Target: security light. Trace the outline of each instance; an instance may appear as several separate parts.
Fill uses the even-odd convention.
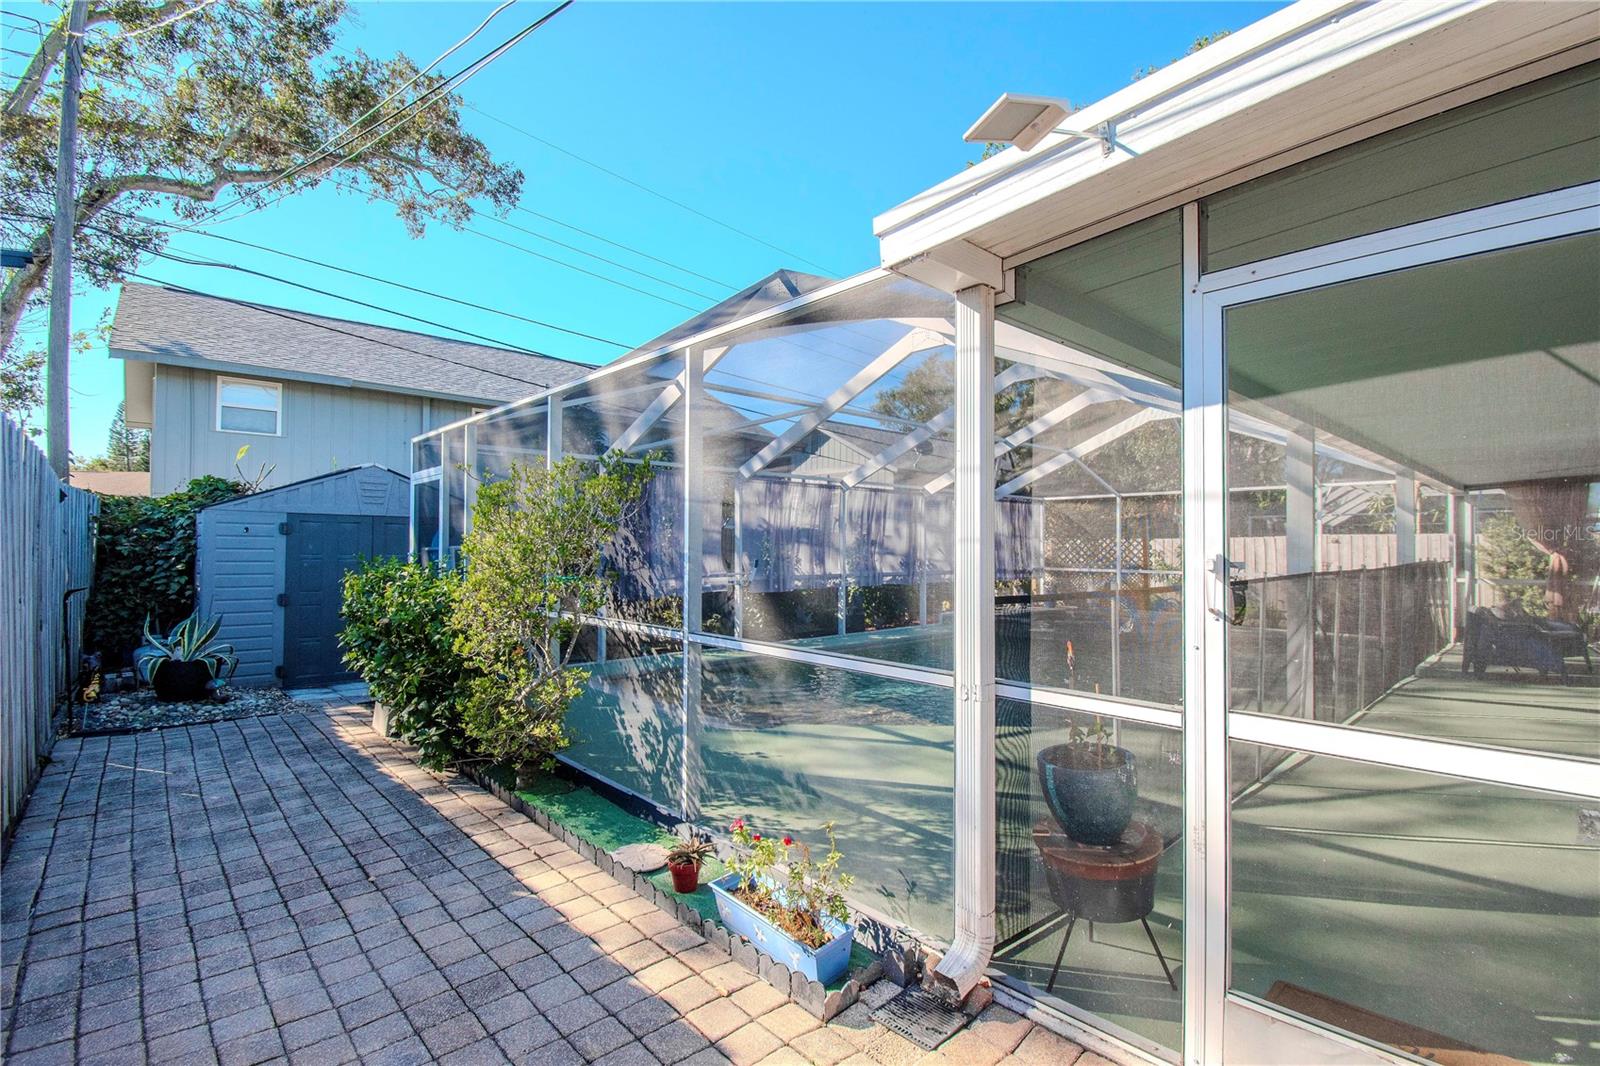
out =
[[[1091,132],[1060,128],[1058,124],[1071,112],[1071,104],[1065,100],[1052,97],[1003,93],[964,135],[964,140],[971,142],[995,142],[1011,144],[1023,150],[1030,150],[1052,131],[1082,138],[1100,140],[1108,152],[1110,147],[1109,128],[1103,127]]]

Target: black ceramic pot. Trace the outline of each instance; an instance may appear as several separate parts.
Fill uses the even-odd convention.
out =
[[[153,671],[151,681],[158,700],[165,702],[190,702],[208,699],[207,685],[213,679],[208,663],[201,661],[188,662],[167,660],[158,664]]]
[[[1107,846],[1117,843],[1131,820],[1137,792],[1134,755],[1125,749],[1112,747],[1107,750],[1121,756],[1121,765],[1098,768],[1073,765],[1071,758],[1073,750],[1069,745],[1054,745],[1038,753],[1038,766],[1041,788],[1052,813],[1068,837],[1083,844]]]

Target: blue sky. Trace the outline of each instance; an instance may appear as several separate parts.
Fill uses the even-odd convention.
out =
[[[576,4],[467,84],[462,94],[474,107],[761,239],[753,240],[623,182],[472,110],[466,126],[527,175],[522,205],[724,283],[673,270],[520,211],[510,221],[683,286],[649,280],[483,219],[473,227],[655,294],[623,288],[471,233],[433,226],[421,240],[410,240],[389,206],[322,188],[215,227],[216,232],[629,343],[639,343],[780,266],[842,277],[877,264],[871,217],[960,169],[980,149],[959,139],[966,126],[1003,90],[1052,94],[1086,105],[1127,84],[1136,68],[1174,60],[1200,35],[1244,26],[1281,6],[1277,3],[803,3],[632,4],[588,1]],[[564,357],[600,364],[620,350],[199,236],[180,235],[169,249],[247,266]],[[341,28],[339,47],[428,61],[475,26],[493,7],[489,3],[356,3]],[[141,273],[204,291],[405,328],[422,327],[346,303],[233,272],[151,259]],[[96,349],[72,365],[72,451],[81,456],[100,454],[122,387],[121,364]],[[451,71],[538,16],[548,5],[522,0],[441,69]],[[74,326],[91,326],[115,303],[115,291],[83,290],[75,303]],[[5,48],[25,49],[33,38],[6,19]],[[51,8],[16,3],[10,10],[47,18]],[[3,68],[14,72],[24,60],[5,54]]]

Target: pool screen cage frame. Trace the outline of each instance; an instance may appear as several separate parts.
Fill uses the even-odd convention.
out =
[[[677,464],[682,476],[682,614],[675,625],[606,617],[590,620],[609,628],[682,642],[684,759],[677,814],[693,821],[697,811],[691,777],[701,648],[728,649],[948,689],[954,705],[954,937],[936,973],[954,995],[965,995],[986,975],[995,941],[995,697],[1181,731],[1185,860],[1183,958],[1204,960],[1182,969],[1184,1063],[1221,1063],[1225,1010],[1242,1009],[1308,1034],[1304,1019],[1229,990],[1227,744],[1232,739],[1383,766],[1600,800],[1600,769],[1572,759],[1228,710],[1227,434],[1249,424],[1246,415],[1227,411],[1221,313],[1231,304],[1600,228],[1600,182],[1391,229],[1212,273],[1202,273],[1200,203],[1181,205],[1183,302],[1182,387],[1169,390],[1150,407],[1181,429],[1183,689],[1186,709],[997,679],[995,668],[995,501],[1029,484],[997,484],[994,392],[1020,359],[1047,372],[1073,374],[1051,351],[1021,352],[1018,327],[996,320],[997,288],[976,284],[953,295],[947,329],[921,319],[909,328],[929,330],[954,359],[954,401],[935,421],[953,432],[949,471],[938,488],[954,494],[949,568],[919,576],[951,582],[952,668],[878,661],[807,646],[705,631],[703,621],[707,372],[742,333],[780,324],[877,285],[919,285],[880,269],[864,273],[678,342],[634,353],[581,379],[412,438],[415,445],[460,432],[465,466],[473,468],[477,427],[499,415],[543,404],[550,415],[544,458],[562,457],[562,414],[600,383],[677,359],[681,371],[651,384],[656,394],[621,438],[628,449],[649,450],[653,423],[674,408],[682,421]],[[1470,535],[1471,510],[1462,490],[1390,465],[1379,476],[1392,476],[1398,499],[1414,483],[1450,496],[1450,630],[1472,595],[1459,538]],[[858,381],[828,397],[770,396],[787,430],[773,435],[774,458],[852,402]],[[1008,1004],[1061,1017],[1079,1029],[1108,1030],[1094,1014],[1037,1002],[997,979],[997,992]],[[412,490],[439,481],[440,541],[450,563],[448,463],[415,470]],[[1383,1057],[1370,1043],[1317,1028],[1318,1045]],[[874,461],[914,452],[931,434],[921,425],[882,449]],[[1091,377],[1129,375],[1147,392],[1153,378],[1099,364]],[[1080,456],[1070,456],[1114,497],[1119,515],[1124,497]],[[1112,1039],[1121,1049],[1148,1058],[1155,1052],[1135,1039]],[[461,496],[468,523],[475,486],[469,476]],[[1119,589],[1125,574],[1119,539],[1113,575]],[[1008,365],[998,369],[997,334]]]

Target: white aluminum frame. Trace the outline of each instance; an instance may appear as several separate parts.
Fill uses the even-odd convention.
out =
[[[1186,691],[1202,695],[1187,702],[1185,803],[1190,831],[1185,927],[1186,958],[1204,958],[1204,967],[1186,967],[1185,1062],[1201,1066],[1274,1061],[1272,1056],[1313,1054],[1328,1061],[1402,1061],[1393,1053],[1230,990],[1230,815],[1226,777],[1229,739],[1510,787],[1600,799],[1600,764],[1550,755],[1370,731],[1355,727],[1228,710],[1225,602],[1227,591],[1226,487],[1227,435],[1225,312],[1230,307],[1378,275],[1600,230],[1600,181],[1366,235],[1207,275],[1198,273],[1198,205],[1185,207],[1185,610],[1191,628],[1186,635]]]

